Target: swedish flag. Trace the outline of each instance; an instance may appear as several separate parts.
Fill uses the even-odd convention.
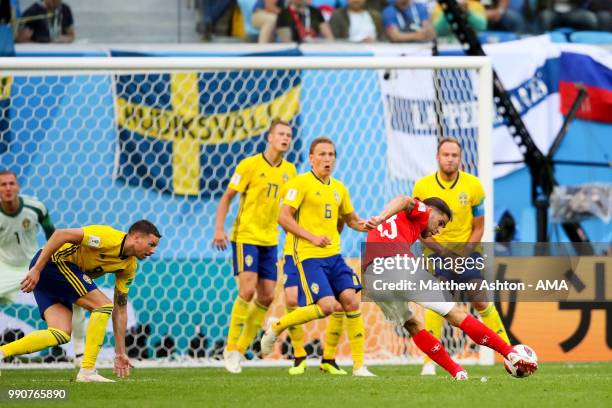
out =
[[[10,120],[10,110],[11,90],[13,82],[13,78],[9,76],[5,77],[0,77],[0,154],[7,152],[10,141],[11,143]]]
[[[116,78],[119,158],[116,171],[117,178],[131,185],[153,188],[165,193],[206,197],[220,194],[235,165],[243,158],[264,149],[267,131],[273,119],[282,119],[296,126],[299,120],[300,76],[299,71],[261,70],[218,72],[121,75]],[[300,143],[295,143],[287,159],[294,161]]]

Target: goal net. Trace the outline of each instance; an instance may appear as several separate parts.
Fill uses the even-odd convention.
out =
[[[435,170],[435,147],[440,137],[457,137],[464,145],[464,169],[481,177],[488,195],[485,240],[489,240],[492,232],[492,191],[490,142],[492,106],[491,67],[488,58],[434,57],[363,58],[252,57],[248,58],[127,58],[13,59],[0,66],[0,165],[17,173],[24,194],[35,196],[46,204],[56,227],[62,228],[104,223],[124,231],[134,220],[146,218],[158,225],[163,236],[155,258],[141,262],[129,294],[128,353],[139,364],[220,364],[232,303],[238,291],[232,273],[230,252],[216,252],[211,246],[216,206],[238,161],[264,149],[268,126],[276,117],[292,123],[295,140],[287,157],[301,171],[309,170],[308,146],[315,137],[327,135],[337,144],[338,161],[334,175],[348,187],[357,213],[364,217],[377,213],[389,199],[399,193],[410,194],[415,180]],[[366,361],[389,363],[422,360],[422,356],[406,334],[386,323],[375,303],[363,303],[366,333]],[[44,326],[31,294],[18,294],[15,303],[0,305],[0,331],[4,341]],[[492,359],[457,333],[447,328],[444,341],[461,359],[484,363]],[[358,272],[361,245],[365,235],[352,231],[342,232],[342,254]],[[69,361],[73,354],[71,343],[55,349],[12,360],[16,363]],[[307,323],[304,340],[312,357],[320,355],[326,321]],[[111,322],[99,361],[103,364],[113,358]],[[268,315],[280,316],[284,310],[281,287]],[[105,275],[97,284],[112,299],[114,277]],[[286,340],[271,359],[278,362],[292,353]],[[338,349],[338,360],[351,359],[345,334]],[[257,339],[247,354],[247,358],[260,361]],[[230,228],[238,207],[234,202],[225,226]]]

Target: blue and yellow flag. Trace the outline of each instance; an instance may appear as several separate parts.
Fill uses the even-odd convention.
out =
[[[266,143],[267,131],[273,119],[282,119],[291,123],[294,128],[299,124],[300,71],[266,70],[243,70],[230,72],[173,73],[159,74],[123,75],[116,77],[119,158],[116,171],[117,178],[131,185],[155,189],[164,193],[205,197],[221,194],[236,164],[245,157],[263,150]],[[300,145],[297,139],[287,159],[294,162]]]
[[[10,129],[10,112],[11,90],[13,82],[13,77],[9,76],[0,77],[0,155],[8,151],[8,146],[12,139]]]

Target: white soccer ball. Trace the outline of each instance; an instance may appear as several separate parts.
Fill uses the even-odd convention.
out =
[[[531,373],[522,369],[518,367],[513,366],[510,360],[504,359],[504,366],[507,372],[514,377],[519,378],[523,378],[528,377]],[[530,347],[526,345],[521,344],[513,346],[515,351],[521,355],[528,357],[537,363],[537,356],[534,350]]]

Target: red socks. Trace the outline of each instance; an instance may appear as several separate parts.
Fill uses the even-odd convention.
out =
[[[442,367],[454,377],[459,372],[464,370],[461,366],[454,362],[438,339],[437,339],[426,330],[420,330],[413,338],[414,343],[426,354],[434,361]]]
[[[476,343],[493,349],[505,357],[511,352],[513,351],[512,347],[509,345],[493,331],[471,315],[468,315],[461,323],[459,327]]]

